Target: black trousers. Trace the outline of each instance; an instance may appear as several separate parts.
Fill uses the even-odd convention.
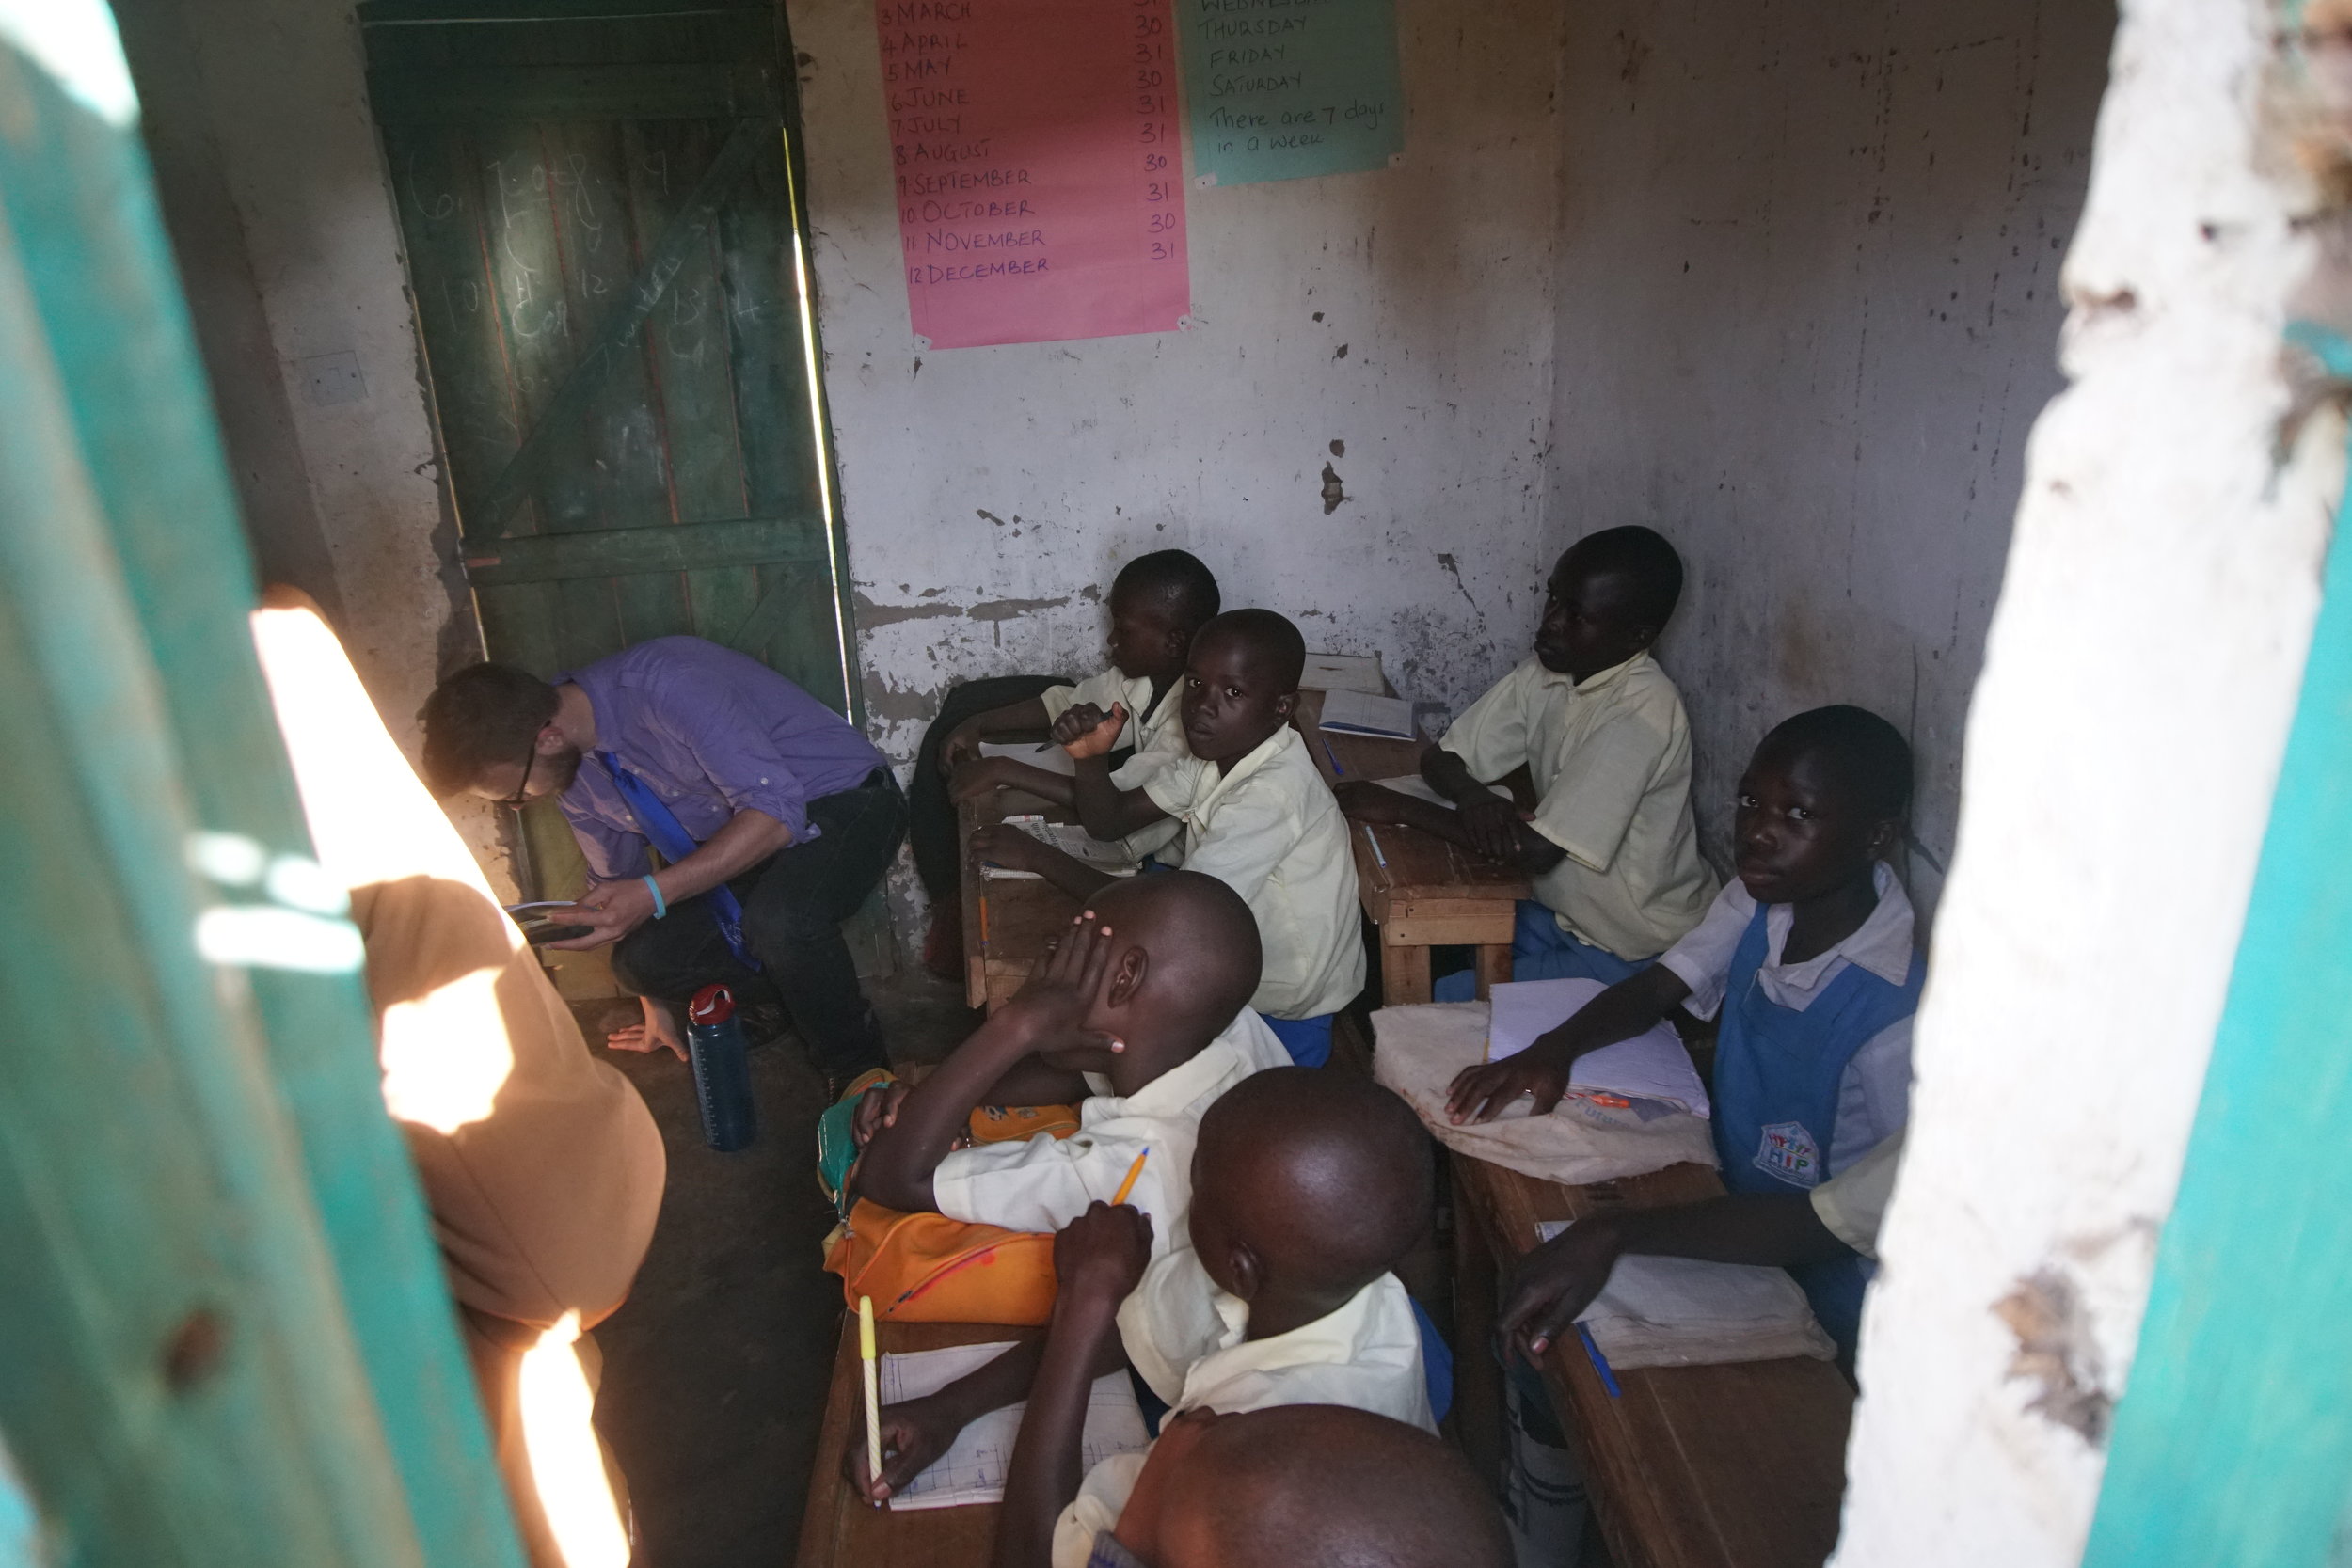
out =
[[[618,943],[612,956],[616,978],[632,993],[679,1005],[706,985],[723,980],[742,1001],[778,1001],[806,1045],[814,1067],[830,1075],[848,1075],[888,1064],[877,1018],[860,987],[840,924],[853,914],[888,869],[907,827],[907,803],[889,771],[876,768],[860,786],[810,801],[808,815],[819,836],[788,847],[729,881],[742,907],[745,945],[763,967],[756,974],[739,961],[720,933],[706,895],[674,904],[664,919],[646,923]]]
[[[960,896],[960,863],[956,813],[937,764],[946,737],[963,721],[981,713],[1038,696],[1050,686],[1075,683],[1062,676],[1014,675],[980,679],[957,685],[947,692],[939,714],[925,732],[909,788],[911,847],[918,876],[934,906],[953,906]]]

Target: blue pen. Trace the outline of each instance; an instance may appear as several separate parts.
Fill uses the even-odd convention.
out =
[[[1335,776],[1344,776],[1345,770],[1340,763],[1327,737],[1318,736],[1330,763]]]
[[[1621,1389],[1607,1360],[1585,1323],[1579,1322],[1575,1326],[1590,1359],[1609,1395],[1613,1399],[1621,1397]]]

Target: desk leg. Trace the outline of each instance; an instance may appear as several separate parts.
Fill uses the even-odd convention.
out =
[[[1381,952],[1383,1002],[1385,1006],[1426,1004],[1432,1001],[1431,951],[1428,945],[1391,945],[1384,942]]]
[[[1450,1418],[1457,1443],[1475,1473],[1491,1487],[1501,1488],[1505,1456],[1502,1371],[1491,1350],[1499,1304],[1499,1267],[1484,1229],[1458,1178],[1452,1181],[1454,1323],[1454,1406]]]
[[[1513,968],[1512,948],[1509,943],[1481,945],[1476,950],[1476,997],[1481,1000],[1489,1000],[1492,985],[1499,983],[1508,983],[1512,977]]]

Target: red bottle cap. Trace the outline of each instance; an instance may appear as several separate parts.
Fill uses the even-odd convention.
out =
[[[695,993],[689,1005],[688,1013],[691,1023],[703,1026],[716,1025],[731,1018],[735,1011],[735,1002],[730,990],[724,983],[712,983]]]

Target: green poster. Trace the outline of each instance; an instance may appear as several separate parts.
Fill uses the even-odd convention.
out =
[[[1234,184],[1384,167],[1403,147],[1404,118],[1392,0],[1175,0],[1196,178],[1201,184]]]

